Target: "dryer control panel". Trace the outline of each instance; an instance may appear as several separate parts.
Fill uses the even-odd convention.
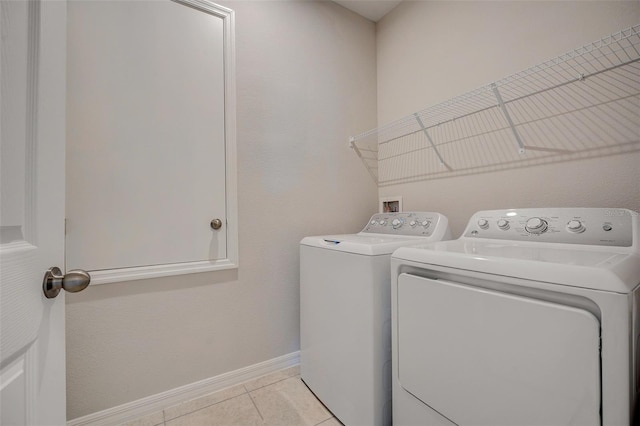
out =
[[[477,212],[469,222],[463,236],[507,240],[537,241],[541,242],[628,247],[632,246],[634,233],[638,230],[638,213],[627,209],[585,208],[533,208],[531,209],[518,209],[483,211]]]
[[[432,235],[436,230],[443,229],[448,227],[448,221],[446,217],[439,213],[431,212],[399,212],[395,213],[382,213],[374,214],[361,232],[366,233],[427,237]]]

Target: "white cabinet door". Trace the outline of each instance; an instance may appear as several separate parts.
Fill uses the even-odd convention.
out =
[[[62,425],[66,424],[64,292],[54,299],[43,297],[42,282],[45,271],[53,266],[63,267],[64,255],[65,67],[66,4],[62,1],[1,1],[0,15],[2,37],[0,72],[1,85],[0,130],[1,186],[0,221],[0,340],[0,425]]]
[[[227,141],[230,135],[226,112],[228,65],[228,13],[219,13],[217,8],[203,9],[208,2],[195,2],[191,5],[170,1],[74,1],[69,4],[68,42],[67,265],[92,271],[125,270],[118,280],[135,278],[146,271],[176,271],[176,264],[210,265],[216,262],[228,267],[228,222]],[[220,218],[221,229],[212,229],[211,221]],[[103,274],[96,271],[94,282],[99,283]]]
[[[434,410],[459,425],[515,426],[520,425],[573,425],[577,426],[600,425],[600,379],[599,322],[590,312],[571,307],[449,282],[403,274],[399,276],[397,293],[398,373],[401,386]]]

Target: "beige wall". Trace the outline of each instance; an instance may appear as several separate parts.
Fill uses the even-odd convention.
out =
[[[377,24],[378,116],[378,124],[382,125],[409,114],[500,79],[612,33],[640,22],[640,2],[636,1],[509,1],[404,1]],[[462,232],[469,217],[477,210],[518,207],[556,206],[624,207],[640,211],[640,152],[629,154],[444,179],[381,187],[380,196],[403,195],[403,209],[408,210],[436,210],[450,217],[455,237]]]
[[[347,145],[349,136],[376,126],[375,25],[330,2],[229,2],[223,3],[236,11],[238,135],[238,179],[240,268],[236,270],[95,286],[67,298],[67,353],[68,419],[72,419],[299,350],[298,242],[304,235],[356,232],[377,208],[377,191],[367,172]]]
[[[356,231],[377,207],[376,189],[358,158],[345,146],[348,136],[376,127],[376,104],[379,125],[490,82],[640,21],[639,2],[405,2],[377,24],[377,66],[375,25],[330,2],[231,1],[223,3],[237,11],[238,154],[240,266],[239,270],[95,286],[67,298],[68,419],[78,417],[299,350],[298,241],[305,235]],[[381,188],[380,195],[403,195],[404,210],[437,210],[449,216],[458,235],[473,212],[481,209],[551,205],[617,206],[640,210],[640,153]]]

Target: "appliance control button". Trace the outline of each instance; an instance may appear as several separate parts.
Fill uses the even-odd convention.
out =
[[[478,219],[478,226],[482,229],[487,229],[489,228],[489,224],[488,220],[484,219],[480,219],[479,221]]]
[[[538,217],[534,217],[527,220],[525,228],[527,232],[534,234],[540,234],[544,233],[547,229],[548,225],[546,221]]]
[[[578,220],[572,220],[567,223],[567,230],[573,233],[579,233],[584,232],[586,228],[584,226],[582,222]]]
[[[609,232],[607,231],[611,231],[613,229],[611,225],[607,224],[604,224],[603,226],[603,230]]]
[[[404,223],[403,220],[396,218],[397,219],[393,219],[392,224],[393,229],[397,229],[401,227]]]
[[[410,223],[411,228],[412,227],[415,227],[417,224],[418,223],[414,220],[413,219]]]
[[[508,230],[510,227],[509,221],[504,219],[500,219],[499,221],[498,219],[497,225],[500,229],[504,230]]]
[[[375,220],[373,220],[369,223],[371,223],[371,225],[377,225],[378,222]]]
[[[430,224],[430,221],[426,220],[425,220],[421,222],[421,224],[424,228],[428,228]]]
[[[380,220],[379,224],[383,226],[386,225],[387,221],[383,219],[384,220]]]

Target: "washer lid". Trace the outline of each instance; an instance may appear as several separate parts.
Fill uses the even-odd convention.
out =
[[[300,244],[306,246],[314,247],[371,256],[376,255],[388,255],[392,253],[399,247],[410,245],[424,244],[431,241],[429,238],[408,236],[395,236],[371,234],[364,234],[354,234],[334,235],[305,237]]]
[[[466,270],[584,288],[622,293],[630,293],[640,282],[640,256],[624,248],[578,246],[566,244],[548,244],[460,238],[456,240],[424,244],[412,247],[398,249],[393,255],[394,259],[432,265],[437,265]]]

